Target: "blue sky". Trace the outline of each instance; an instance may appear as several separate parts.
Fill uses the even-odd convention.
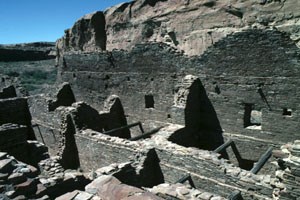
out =
[[[0,0],[0,44],[9,44],[42,41],[54,41],[64,35],[64,30],[71,27],[77,19],[84,15],[95,11],[104,10],[108,7],[129,0]]]

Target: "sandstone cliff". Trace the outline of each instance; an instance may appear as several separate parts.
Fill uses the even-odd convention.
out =
[[[300,46],[300,1],[296,0],[253,0],[249,1],[239,0],[228,0],[224,1],[216,0],[138,0],[127,3],[123,3],[109,8],[103,12],[98,12],[87,15],[77,21],[71,29],[67,30],[65,36],[58,41],[58,48],[64,51],[75,50],[88,51],[121,49],[128,50],[137,44],[151,42],[162,42],[167,43],[175,47],[180,51],[184,51],[188,55],[200,55],[210,46],[228,34],[254,28],[264,29],[269,28],[289,33],[291,38]]]

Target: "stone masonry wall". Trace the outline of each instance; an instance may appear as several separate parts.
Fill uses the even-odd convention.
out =
[[[30,107],[30,111],[32,115],[33,120],[32,121],[33,124],[37,124],[40,126],[38,127],[34,127],[34,129],[38,141],[42,142],[42,139],[39,133],[39,128],[41,132],[43,139],[45,143],[49,148],[49,151],[51,155],[55,155],[57,153],[58,149],[58,142],[60,138],[60,126],[62,115],[60,111],[60,109],[56,109],[55,112],[49,112],[48,107],[48,100],[50,100],[51,99],[44,96],[46,95],[36,95],[34,96],[29,96],[28,100]]]
[[[72,139],[72,135],[81,130],[89,129],[100,132],[104,132],[127,125],[127,124],[123,109],[122,104],[118,96],[114,95],[109,97],[105,103],[105,110],[100,112],[84,102],[75,102],[74,96],[69,84],[65,83],[60,86],[61,89],[53,91],[52,92],[50,87],[47,94],[42,94],[29,97],[30,110],[33,117],[34,129],[36,133],[37,140],[44,143],[48,146],[51,156],[61,152],[63,146],[69,146],[63,143],[66,141],[67,134]],[[122,130],[110,133],[111,135],[123,138],[130,138],[130,132],[127,128]],[[70,127],[75,128],[70,135]],[[68,131],[63,131],[63,129],[69,130]],[[64,127],[69,127],[69,128],[62,128]]]
[[[200,57],[188,57],[184,56],[171,47],[161,43],[138,45],[129,52],[116,50],[111,52],[101,53],[65,53],[60,69],[59,80],[69,81],[74,89],[76,98],[87,102],[101,111],[101,103],[109,94],[117,94],[123,103],[128,122],[151,120],[183,124],[185,116],[173,110],[174,98],[177,94],[179,84],[185,75],[190,74],[198,76],[203,84],[207,94],[215,109],[217,116],[224,131],[231,134],[238,134],[242,137],[247,136],[254,146],[253,151],[244,156],[251,156],[258,159],[268,146],[275,144],[280,144],[296,139],[299,128],[299,97],[297,87],[300,84],[298,80],[299,74],[299,50],[295,44],[288,35],[275,30],[251,29],[230,35],[216,43]],[[250,129],[246,123],[252,112],[262,113],[256,130]],[[146,108],[145,96],[150,96],[154,102],[151,108]],[[255,145],[257,140],[266,141],[264,146]]]
[[[205,70],[201,71],[207,76],[201,79],[207,90],[209,97],[213,103],[220,120],[222,128],[228,133],[240,134],[238,145],[241,149],[245,148],[253,150],[244,156],[253,160],[261,154],[270,146],[277,144],[277,147],[286,142],[295,140],[298,136],[297,130],[299,129],[299,103],[300,98],[297,88],[299,84],[299,50],[290,39],[288,35],[279,32],[274,30],[249,30],[240,33],[236,33],[218,42],[203,55],[200,57],[200,66]],[[247,123],[246,116],[250,117],[249,108],[249,104],[253,112],[260,112],[260,121],[256,130],[250,130],[251,126],[247,127]],[[248,136],[248,138],[243,138],[240,136]],[[241,139],[246,141],[242,143]]]
[[[61,71],[59,79],[64,80],[68,80],[72,86],[77,100],[84,100],[98,110],[103,110],[102,106],[107,96],[114,94],[119,96],[123,104],[125,112],[128,117],[128,123],[139,121],[143,121],[147,119],[154,119],[160,121],[166,121],[171,122],[171,109],[174,100],[175,86],[180,75],[176,73],[180,67],[180,63],[173,62],[172,60],[185,59],[178,56],[181,54],[174,54],[169,51],[175,51],[171,47],[163,48],[167,46],[160,44],[156,44],[147,46],[142,45],[138,46],[130,53],[122,51],[114,51],[110,53],[71,54],[65,54],[64,59],[65,66],[60,69]],[[145,96],[148,96],[154,100],[152,107],[146,108]]]
[[[200,62],[207,77],[202,80],[205,83],[211,99],[213,101],[218,113],[222,113],[224,117],[220,117],[224,130],[229,131],[239,130],[244,127],[243,117],[245,104],[253,104],[253,110],[262,111],[262,130],[272,132],[282,132],[284,130],[288,135],[295,134],[295,130],[299,128],[295,122],[299,118],[298,109],[299,95],[297,89],[299,73],[299,59],[300,51],[293,43],[286,34],[271,30],[250,30],[229,36],[225,39],[218,42],[203,55],[200,57]],[[284,113],[284,109],[291,109],[291,114]],[[222,122],[229,118],[232,122],[222,123]],[[218,86],[219,92],[215,91]]]

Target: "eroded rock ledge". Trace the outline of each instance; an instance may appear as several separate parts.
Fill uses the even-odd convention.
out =
[[[263,29],[270,28],[289,33],[292,40],[299,45],[300,35],[299,29],[300,23],[300,12],[298,8],[300,7],[300,2],[296,0],[276,1],[245,1],[237,0],[227,1],[205,0],[169,0],[159,1],[138,0],[127,3],[123,3],[112,7],[102,12],[98,12],[87,15],[77,21],[71,29],[67,30],[65,35],[62,39],[58,41],[58,48],[62,51],[78,50],[87,51],[121,49],[128,50],[137,44],[151,42],[163,42],[171,45],[180,51],[184,51],[188,55],[198,55],[202,53],[210,46],[224,37],[229,34],[247,29],[258,28]]]
[[[27,61],[36,61],[41,60],[54,59],[56,55],[55,48],[55,43],[47,42],[37,42],[33,43],[28,43],[9,45],[0,45],[0,62],[8,62]]]

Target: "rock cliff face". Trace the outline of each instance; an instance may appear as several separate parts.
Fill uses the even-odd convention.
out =
[[[198,55],[202,53],[210,46],[222,38],[229,34],[251,28],[272,28],[280,31],[289,33],[292,40],[300,46],[300,9],[299,11],[300,3],[298,0],[255,0],[251,1],[235,0],[228,1],[208,0],[138,0],[127,3],[123,3],[107,9],[104,13],[98,12],[85,16],[77,22],[71,29],[66,31],[64,38],[59,43],[59,48],[66,50],[82,50],[87,51],[100,49],[104,50],[123,49],[128,50],[137,44],[148,42],[163,42],[171,45],[177,49],[184,52],[188,55]]]
[[[106,50],[106,44],[105,21],[105,17],[103,12],[96,12],[91,14],[87,14],[77,21],[71,29],[65,31],[65,35],[62,39],[58,41],[58,48],[66,51],[75,50],[89,51],[98,50]]]

